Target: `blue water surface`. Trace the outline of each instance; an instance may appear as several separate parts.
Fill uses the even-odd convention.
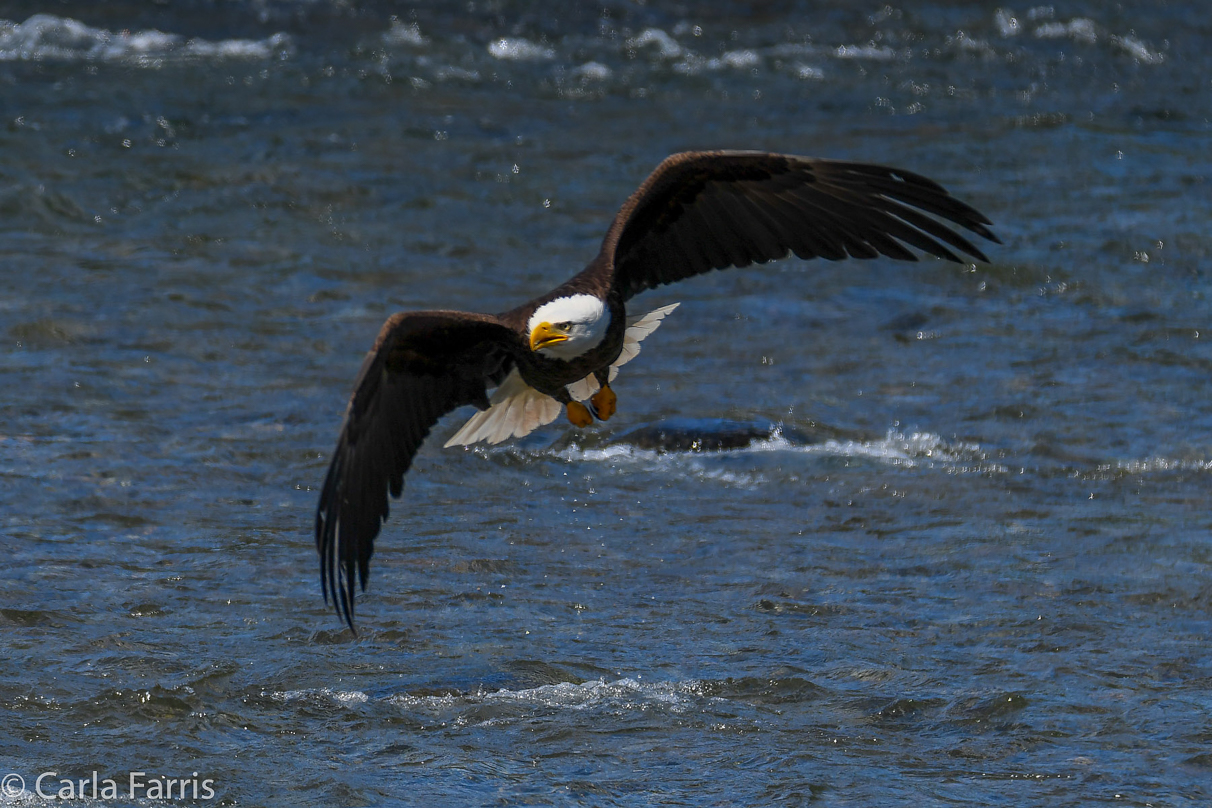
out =
[[[992,3],[596,3],[247,0],[163,3],[0,2],[0,548],[0,778],[0,804],[39,806],[61,783],[112,779],[121,793],[65,792],[62,805],[746,805],[1202,806],[1212,802],[1212,395],[1212,150],[1212,22],[1199,2],[1060,3],[1012,9]],[[562,422],[495,448],[440,449],[471,411],[451,414],[420,453],[378,543],[355,637],[321,600],[311,523],[352,380],[385,317],[413,307],[500,311],[552,288],[591,259],[617,207],[667,153],[698,148],[763,149],[889,164],[928,175],[990,216],[1004,245],[989,245],[990,264],[792,261],[708,275],[636,298],[637,310],[682,303],[619,376],[616,418],[581,432]],[[131,772],[190,785],[167,797],[129,788]]]

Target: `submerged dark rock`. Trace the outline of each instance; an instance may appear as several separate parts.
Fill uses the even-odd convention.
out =
[[[822,438],[795,428],[789,428],[767,421],[748,422],[723,419],[702,419],[676,418],[638,427],[608,441],[608,445],[628,445],[659,452],[706,452],[745,448],[755,443],[779,436],[796,446],[819,442]]]

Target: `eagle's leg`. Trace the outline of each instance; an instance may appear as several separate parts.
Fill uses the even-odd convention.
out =
[[[566,404],[566,409],[568,420],[575,426],[583,428],[592,424],[594,419],[592,414],[588,407],[581,403],[575,401],[571,401]]]
[[[581,428],[587,427],[593,423],[594,417],[590,409],[583,404],[572,399],[566,388],[561,388],[554,397],[565,405],[568,419],[574,426]]]
[[[606,421],[617,412],[617,396],[609,385],[609,367],[603,370],[594,373],[599,383],[599,389],[589,400],[593,409],[593,413],[599,420]]]

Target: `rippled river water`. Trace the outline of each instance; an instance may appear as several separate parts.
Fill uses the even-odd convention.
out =
[[[1212,24],[1202,3],[769,3],[468,3],[271,0],[90,3],[0,2],[0,652],[0,772],[3,804],[45,805],[35,786],[72,804],[158,804],[148,782],[190,781],[172,801],[232,805],[1206,805],[1212,802],[1212,403],[1212,321]],[[591,258],[615,209],[663,156],[686,148],[767,149],[896,165],[931,176],[990,216],[1001,239],[986,264],[794,261],[716,274],[645,294],[638,307],[682,304],[619,377],[616,418],[581,433],[562,422],[488,451],[424,447],[381,536],[355,638],[321,600],[311,527],[319,487],[360,358],[391,311],[435,306],[497,312],[549,289]],[[438,425],[444,439],[470,414],[460,411]]]

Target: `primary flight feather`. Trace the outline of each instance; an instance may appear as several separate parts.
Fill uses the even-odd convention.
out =
[[[625,303],[639,292],[717,269],[773,261],[793,253],[802,259],[891,258],[915,262],[911,248],[958,263],[960,253],[987,262],[985,254],[943,220],[997,243],[987,218],[924,176],[888,167],[760,152],[723,151],[678,153],[665,159],[623,205],[608,230],[599,253],[583,271],[549,293],[497,316],[445,310],[397,313],[385,322],[357,377],[321,493],[315,524],[324,596],[353,629],[355,581],[365,590],[374,541],[389,513],[388,496],[400,497],[404,476],[423,440],[442,416],[466,404],[480,410],[445,446],[520,437],[564,413],[578,428],[613,415],[617,398],[610,385],[619,367],[638,353],[640,343],[677,304],[629,318]]]

